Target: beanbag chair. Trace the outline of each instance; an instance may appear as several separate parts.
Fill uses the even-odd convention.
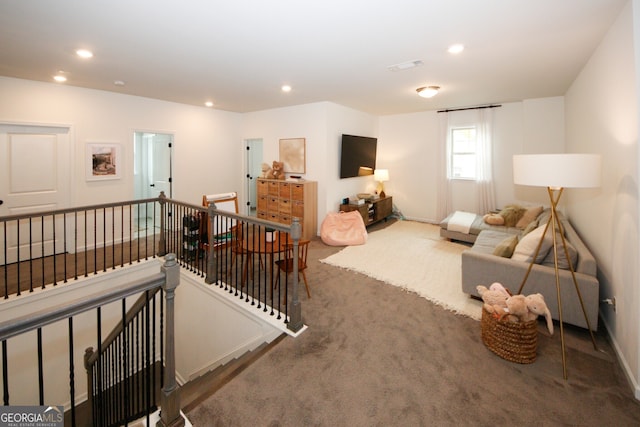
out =
[[[366,243],[367,237],[367,231],[362,217],[358,211],[352,211],[350,212],[329,212],[321,224],[321,238],[324,243],[331,246],[337,246],[360,245]]]

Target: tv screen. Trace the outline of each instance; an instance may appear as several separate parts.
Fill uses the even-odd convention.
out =
[[[376,158],[377,138],[350,135],[342,134],[340,170],[340,178],[347,178],[368,175],[373,175],[376,164]]]

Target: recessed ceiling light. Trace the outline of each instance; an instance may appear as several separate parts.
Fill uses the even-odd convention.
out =
[[[67,79],[64,75],[58,74],[53,77],[53,79],[57,82],[61,82],[59,83],[66,82],[67,80]]]
[[[114,85],[119,86],[124,86],[125,84],[126,83],[122,80],[114,80]]]
[[[77,51],[76,49],[76,53],[79,57],[87,59],[93,57],[93,53],[91,51],[84,49],[78,49]]]
[[[286,93],[290,92],[292,89],[293,88],[289,85],[283,85],[281,88],[282,91]]]
[[[205,106],[208,107],[213,107],[214,103],[210,101],[206,101],[208,102],[205,102]]]
[[[414,60],[412,61],[405,62],[398,64],[392,65],[388,67],[387,67],[389,71],[397,72],[398,71],[402,71],[420,66],[424,64],[422,60]]]
[[[460,44],[453,44],[455,45],[451,45],[448,49],[448,52],[452,54],[456,54],[461,53],[464,49],[464,45]]]

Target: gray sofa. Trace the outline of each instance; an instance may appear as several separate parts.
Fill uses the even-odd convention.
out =
[[[464,292],[479,298],[476,286],[481,285],[489,286],[492,282],[499,282],[514,293],[518,291],[530,263],[500,256],[494,254],[495,247],[512,233],[513,229],[503,231],[494,229],[480,231],[472,247],[462,253],[462,288]],[[588,319],[593,330],[597,330],[599,303],[599,283],[596,276],[597,268],[595,259],[568,220],[562,217],[562,224],[565,231],[565,238],[577,251],[577,261],[574,265],[576,280],[578,284]],[[542,264],[534,264],[522,292],[526,295],[534,293],[542,293],[554,319],[559,320],[558,310],[555,272],[552,250]],[[567,269],[560,269],[559,273],[563,318],[563,322],[584,328],[588,328],[572,278],[571,271]],[[544,216],[548,214],[548,210],[540,214],[540,225],[544,224]]]

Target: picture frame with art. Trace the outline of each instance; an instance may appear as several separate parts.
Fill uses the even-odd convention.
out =
[[[305,145],[306,143],[305,138],[288,138],[279,140],[279,161],[284,163],[284,172],[287,173],[304,174],[306,170],[306,149]]]
[[[121,145],[117,143],[97,142],[88,142],[86,145],[85,158],[86,156],[86,181],[93,181],[120,179],[122,172],[122,164]]]

